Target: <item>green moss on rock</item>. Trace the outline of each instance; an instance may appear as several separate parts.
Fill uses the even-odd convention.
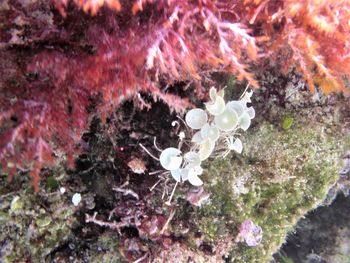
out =
[[[238,225],[248,218],[261,227],[264,231],[262,243],[256,247],[249,247],[243,243],[234,243],[230,256],[231,260],[235,262],[269,262],[271,256],[280,246],[284,241],[288,232],[292,229],[298,219],[308,211],[319,205],[326,196],[328,189],[337,179],[339,168],[338,160],[340,159],[342,151],[342,134],[334,129],[330,132],[326,130],[324,124],[300,115],[296,117],[292,128],[285,129],[261,119],[256,121],[257,125],[244,136],[244,151],[242,155],[230,155],[233,157],[224,160],[219,158],[212,161],[209,165],[205,176],[206,190],[211,193],[211,202],[201,207],[195,217],[199,231],[204,234],[204,239],[214,243],[219,240],[226,234],[236,237]]]
[[[64,197],[58,191],[50,194],[35,194],[25,190],[21,190],[16,192],[5,195],[1,197],[0,221],[0,241],[1,245],[0,258],[0,262],[43,262],[47,261],[47,256],[60,246],[65,243],[71,234],[71,229],[72,225],[75,220],[73,216],[74,211],[71,206],[64,205]]]

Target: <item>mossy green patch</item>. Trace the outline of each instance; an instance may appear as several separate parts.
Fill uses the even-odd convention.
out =
[[[195,217],[199,230],[205,234],[205,238],[214,243],[222,237],[224,233],[231,235],[233,239],[237,233],[237,229],[240,223],[247,219],[251,219],[254,223],[262,227],[264,232],[262,243],[256,247],[249,247],[243,243],[235,243],[230,255],[232,262],[269,262],[271,256],[284,241],[287,234],[293,227],[297,220],[307,211],[315,207],[324,199],[329,188],[337,177],[339,168],[338,161],[341,155],[341,135],[336,133],[326,133],[322,123],[313,122],[301,116],[293,129],[282,132],[280,128],[267,122],[260,122],[252,131],[248,132],[244,140],[244,153],[240,156],[233,156],[224,160],[219,158],[211,162],[205,176],[206,190],[211,193],[211,202],[199,209]]]
[[[46,184],[47,182],[47,187],[53,190],[54,190],[58,189],[59,185],[58,181],[52,176],[49,176],[47,179]]]
[[[74,221],[73,212],[73,208],[64,204],[64,198],[58,191],[49,195],[43,194],[38,195],[29,193],[24,189],[13,193],[9,193],[1,197],[0,201],[3,205],[0,208],[0,242],[2,245],[0,252],[0,262],[21,262],[25,261],[36,262],[44,262],[48,261],[47,256],[66,241],[71,234],[71,228]]]
[[[290,116],[287,116],[283,118],[281,125],[284,130],[289,130],[292,126],[294,122],[294,118]]]

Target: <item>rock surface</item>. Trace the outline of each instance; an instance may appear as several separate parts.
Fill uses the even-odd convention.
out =
[[[3,262],[15,262],[24,259],[38,263],[43,259],[53,262],[118,262],[135,260],[161,262],[269,262],[274,252],[281,246],[299,218],[322,203],[330,189],[338,179],[342,165],[341,160],[349,141],[348,128],[346,120],[350,102],[340,97],[316,97],[296,85],[292,77],[288,86],[291,91],[267,89],[263,87],[256,92],[253,104],[258,115],[243,139],[244,147],[242,155],[229,154],[226,159],[218,158],[206,161],[206,171],[202,178],[205,183],[203,190],[190,189],[188,185],[179,186],[169,208],[161,198],[162,186],[158,186],[154,192],[148,192],[150,174],[133,174],[120,170],[118,176],[108,171],[114,171],[106,162],[102,166],[97,162],[83,171],[78,171],[85,164],[81,161],[77,171],[66,173],[60,168],[53,170],[38,194],[33,193],[23,176],[17,177],[14,183],[5,183],[6,178],[2,175],[0,218],[0,257]],[[248,218],[263,229],[262,243],[252,248],[236,239],[240,224]],[[99,213],[98,218],[106,222],[123,223],[126,217],[117,208],[123,206],[134,213],[143,213],[137,222],[126,223],[120,228],[112,229],[85,222],[85,214]],[[131,176],[128,191],[114,193],[112,187],[121,184],[118,180]],[[71,202],[71,196],[77,192],[82,193],[82,202],[76,208]],[[104,145],[96,143],[93,148],[98,157]],[[121,216],[112,219],[107,218],[112,210]],[[238,91],[231,91],[232,85],[228,89],[228,96],[234,96]],[[348,230],[342,229],[338,236],[346,236]],[[59,190],[59,186],[68,189],[63,195]],[[145,160],[145,164],[150,172],[150,161]],[[162,141],[161,145],[169,145],[170,141]],[[155,113],[151,118],[160,118]],[[144,116],[150,113],[143,111]],[[170,120],[172,115],[166,115]]]

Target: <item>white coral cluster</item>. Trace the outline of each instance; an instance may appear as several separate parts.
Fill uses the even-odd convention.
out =
[[[255,116],[255,111],[252,107],[248,107],[247,103],[251,102],[252,91],[244,93],[240,100],[233,100],[226,103],[224,100],[224,93],[222,89],[219,93],[213,86],[210,90],[210,101],[205,104],[206,110],[196,108],[188,111],[185,117],[185,121],[188,127],[194,132],[191,140],[192,146],[188,152],[183,154],[180,149],[171,147],[167,148],[162,151],[159,159],[162,167],[170,172],[173,178],[178,182],[183,182],[188,180],[193,186],[199,186],[203,184],[202,180],[198,177],[202,174],[201,162],[205,160],[214,153],[216,149],[224,146],[224,150],[221,154],[222,157],[225,157],[233,150],[241,154],[243,147],[242,142],[237,136],[237,132],[241,130],[245,131],[250,127],[251,121]]]

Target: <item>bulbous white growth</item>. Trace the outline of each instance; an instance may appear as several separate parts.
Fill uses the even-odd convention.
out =
[[[215,116],[216,116],[222,113],[225,109],[225,102],[223,98],[217,95],[215,100],[211,102],[205,103],[207,109],[209,113]]]
[[[224,111],[225,107],[225,102],[223,98],[224,93],[223,92],[217,92],[216,88],[215,87],[211,87],[209,94],[211,101],[205,104],[208,111],[210,113],[215,116],[220,114]]]
[[[247,112],[249,115],[251,119],[255,118],[255,111],[253,107],[249,107],[247,111]]]
[[[219,129],[213,124],[209,124],[207,123],[202,127],[200,133],[201,131],[201,136],[203,139],[207,139],[208,138],[214,142],[216,142],[220,135]]]
[[[229,149],[232,150],[236,151],[238,153],[242,153],[243,147],[242,141],[238,138],[237,137],[233,143],[231,141],[231,145],[229,145]]]
[[[221,130],[226,131],[231,131],[235,129],[238,123],[238,117],[236,112],[229,107],[226,107],[223,113],[217,116],[215,116],[214,122],[217,127]]]
[[[208,118],[208,117],[205,111],[201,109],[196,108],[191,110],[186,114],[185,119],[186,123],[190,128],[195,129],[199,129],[207,122]]]
[[[245,132],[248,129],[251,124],[251,119],[248,113],[249,112],[246,112],[240,116],[239,119],[239,127],[243,129]]]
[[[215,87],[211,87],[209,91],[209,96],[212,101],[215,101],[216,97],[219,96],[223,98],[224,98],[224,89],[222,89],[218,91],[217,91]]]
[[[182,176],[182,169],[178,168],[179,169],[171,170],[171,174],[174,179],[178,182],[181,182]]]
[[[191,140],[191,142],[198,144],[200,144],[203,140],[202,136],[201,135],[201,131],[197,131],[199,132],[196,132],[193,136]]]
[[[191,152],[187,152],[184,156],[185,161],[194,166],[199,166],[201,162],[199,154],[197,152],[189,151]]]
[[[188,174],[188,180],[191,184],[195,186],[199,186],[203,184],[203,181],[197,176],[200,175],[202,172],[202,168],[197,166],[189,169]]]
[[[215,101],[217,95],[217,91],[215,87],[211,87],[209,91],[209,96],[212,101]]]
[[[202,174],[203,170],[201,166],[201,162],[207,159],[213,152],[216,144],[219,139],[225,139],[219,141],[225,143],[226,149],[222,156],[224,159],[232,150],[240,154],[244,148],[242,142],[239,138],[235,138],[237,135],[237,129],[247,130],[251,124],[251,119],[255,117],[255,110],[251,107],[247,107],[247,103],[251,102],[252,91],[245,92],[241,99],[230,101],[226,104],[224,100],[224,90],[217,91],[213,86],[209,91],[210,101],[205,103],[207,112],[205,110],[197,108],[188,111],[185,117],[185,121],[189,128],[195,131],[191,140],[192,144],[191,150],[183,155],[179,149],[170,147],[162,151],[159,158],[161,166],[170,172],[171,176],[178,182],[182,182],[186,181],[195,186],[199,186],[204,183],[199,176]],[[185,139],[185,135],[183,131],[179,135],[181,141]]]
[[[226,104],[226,108],[227,107],[233,110],[237,113],[238,116],[241,116],[244,112],[246,107],[246,103],[245,103],[241,101],[230,101]]]
[[[248,108],[247,106],[247,102],[243,101],[229,101],[226,106],[231,109],[235,111],[237,113],[239,126],[241,128],[245,131],[248,129],[251,124],[251,119],[255,117],[255,111],[252,106]]]
[[[209,139],[204,140],[200,145],[199,152],[198,151],[200,159],[202,161],[206,159],[210,156],[214,149],[215,145],[215,143],[208,138]]]
[[[183,169],[181,169],[181,176],[183,181],[184,181],[188,180],[189,182],[190,183],[195,186],[199,186],[203,184],[202,180],[197,176],[200,175],[201,175],[203,171],[203,169],[198,165],[195,166],[191,164],[189,164]]]
[[[171,148],[167,148],[162,151],[160,157],[160,163],[163,168],[170,171],[178,169],[181,165],[183,159],[181,155],[180,157],[181,152],[179,149],[170,147]]]

